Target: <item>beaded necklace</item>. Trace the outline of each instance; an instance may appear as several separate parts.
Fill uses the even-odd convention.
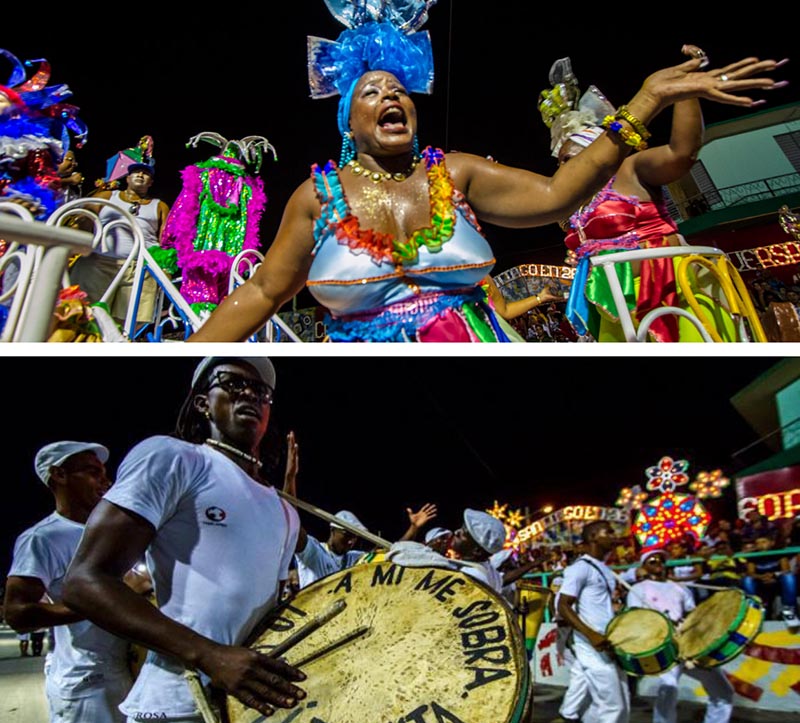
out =
[[[256,456],[246,453],[235,447],[226,443],[211,438],[207,438],[204,443],[209,446],[230,452],[241,459],[255,465],[258,470],[262,467],[262,463]]]

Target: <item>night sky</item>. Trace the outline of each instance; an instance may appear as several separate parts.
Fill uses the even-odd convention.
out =
[[[756,440],[756,435],[730,403],[731,397],[780,360],[761,356],[551,356],[544,353],[537,357],[463,356],[273,356],[278,380],[266,455],[280,471],[274,479],[282,481],[281,453],[287,431],[295,430],[300,446],[299,498],[332,514],[343,508],[353,510],[374,533],[391,540],[401,536],[407,525],[406,508],[433,502],[439,506],[438,525],[457,527],[464,507],[490,508],[496,500],[517,508],[580,503],[613,506],[621,487],[646,484],[645,470],[665,455],[690,460],[690,475],[719,468],[728,474],[771,455],[761,444],[745,455],[734,454]],[[197,359],[185,356],[77,356],[67,353],[57,357],[4,357],[0,363],[9,401],[1,446],[5,492],[0,519],[0,566],[6,573],[15,536],[53,509],[53,497],[35,475],[32,461],[40,446],[63,438],[103,442],[113,453],[107,466],[112,476],[126,450],[148,435],[171,432]],[[310,532],[326,537],[327,523],[303,511],[301,516]],[[733,509],[734,490],[728,488],[726,514]]]
[[[67,83],[89,129],[88,143],[78,154],[87,193],[105,172],[105,160],[149,134],[154,137],[157,178],[152,192],[172,204],[181,188],[180,170],[215,154],[218,148],[208,143],[186,149],[188,140],[202,131],[215,132],[230,140],[258,134],[267,137],[277,150],[278,162],[266,158],[261,173],[269,200],[262,222],[262,246],[268,247],[289,194],[308,176],[310,164],[338,157],[340,141],[336,127],[337,98],[314,100],[309,98],[305,45],[310,34],[334,40],[344,28],[330,13],[322,0],[299,0],[289,3],[268,2],[256,6],[137,6],[128,12],[114,6],[93,15],[91,28],[71,16],[4,28],[3,46],[22,59],[48,58],[53,68],[52,83]],[[681,45],[694,42],[706,50],[714,67],[748,55],[780,59],[796,52],[797,25],[776,11],[739,13],[713,4],[669,5],[625,5],[540,3],[520,0],[486,3],[463,0],[441,0],[431,8],[425,29],[430,31],[435,61],[435,82],[432,96],[416,95],[421,143],[483,155],[550,175],[556,168],[549,152],[549,135],[535,106],[539,92],[547,86],[550,66],[559,57],[570,56],[582,90],[594,83],[617,105],[627,101],[651,71],[682,62]],[[490,226],[484,228],[497,253],[496,273],[522,262],[561,263],[564,238],[555,225],[540,229],[509,231]],[[740,108],[706,102],[704,106],[708,124],[749,113]],[[770,108],[797,101],[797,82],[767,95]],[[651,123],[655,143],[668,139],[669,113]],[[800,58],[779,71],[780,77],[794,81]]]

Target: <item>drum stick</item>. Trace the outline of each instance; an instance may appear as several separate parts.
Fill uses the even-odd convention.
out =
[[[186,670],[184,674],[189,686],[190,690],[197,705],[204,723],[219,723],[216,715],[211,708],[206,692],[200,680],[199,674],[193,670]]]
[[[361,626],[348,634],[309,654],[305,657],[292,664],[295,667],[300,667],[309,663],[319,658],[328,653],[333,651],[362,636],[371,630],[371,626]]]
[[[270,657],[277,658],[344,610],[346,606],[346,600],[337,600],[284,640],[266,653]],[[186,670],[184,674],[196,703],[203,719],[204,723],[220,723],[211,707],[205,690],[196,671]]]
[[[342,599],[336,601],[297,630],[265,653],[271,657],[276,658],[282,655],[324,624],[343,611],[346,606],[346,601]]]
[[[692,587],[720,591],[731,589],[727,587],[721,586],[716,586],[698,583],[690,582],[680,583],[688,587]]]
[[[277,493],[283,498],[293,505],[313,514],[327,521],[343,528],[355,535],[373,543],[375,545],[387,549],[391,547],[392,543],[378,536],[354,526],[321,509],[299,499],[281,490],[276,489]]]

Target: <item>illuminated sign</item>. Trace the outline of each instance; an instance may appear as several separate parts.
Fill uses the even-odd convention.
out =
[[[737,503],[739,516],[744,518],[750,510],[757,509],[759,513],[765,515],[771,520],[794,517],[800,513],[800,464],[763,472],[736,479]]]
[[[739,500],[738,505],[739,516],[743,518],[751,510],[755,509],[770,520],[793,518],[800,513],[800,487],[778,493],[770,493],[754,497],[745,497]]]
[[[563,266],[543,264],[523,264],[503,272],[492,278],[498,286],[502,286],[520,278],[533,277],[542,278],[540,277],[552,278],[571,281],[575,275],[576,269],[569,266]]]
[[[545,517],[535,521],[530,525],[518,531],[517,539],[521,542],[540,536],[549,528],[562,522],[570,522],[574,521],[584,523],[596,520],[600,520],[629,524],[629,515],[627,511],[615,508],[581,505],[573,505],[561,509]]]
[[[800,263],[800,244],[791,241],[789,242],[727,253],[729,257],[739,271],[757,270],[763,268],[784,266]]]

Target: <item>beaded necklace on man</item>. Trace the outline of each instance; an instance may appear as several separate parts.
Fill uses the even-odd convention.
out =
[[[258,469],[262,468],[262,463],[256,456],[252,455],[224,442],[210,438],[206,438],[205,444],[212,447],[229,452],[241,459],[254,465]]]

